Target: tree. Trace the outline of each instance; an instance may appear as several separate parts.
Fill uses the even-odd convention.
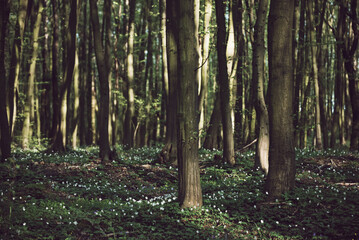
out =
[[[135,0],[131,0],[129,8],[130,13],[128,23],[128,44],[126,64],[127,64],[127,74],[126,78],[127,88],[125,94],[127,102],[127,108],[125,117],[124,128],[124,143],[126,147],[131,148],[134,143],[134,138],[133,140],[134,134],[133,120],[135,113],[135,107],[134,78],[135,73],[134,70],[134,49],[135,27],[135,18],[136,2]]]
[[[293,72],[292,55],[293,51],[291,37],[292,35],[294,0],[271,0],[268,24],[268,47],[269,69],[269,87],[268,91],[269,97],[269,119],[270,139],[269,162],[269,172],[266,181],[266,189],[268,193],[269,200],[282,197],[280,196],[294,187],[295,177],[295,161],[292,111],[293,105]]]
[[[252,80],[254,83],[254,87],[256,91],[256,103],[255,105],[257,114],[258,134],[258,138],[256,152],[255,163],[255,167],[260,167],[265,173],[267,176],[269,165],[268,161],[269,145],[269,121],[268,112],[265,100],[265,91],[264,87],[265,73],[264,63],[265,53],[265,43],[264,39],[265,35],[265,27],[268,4],[268,0],[260,0],[259,5],[257,11],[257,18],[256,23],[254,27],[254,40],[252,66],[253,75]]]
[[[231,165],[235,165],[234,150],[234,142],[233,135],[231,114],[230,101],[230,94],[229,79],[227,70],[226,51],[226,37],[224,9],[223,2],[220,0],[216,0],[216,15],[218,28],[217,39],[218,68],[219,74],[220,91],[221,107],[222,116],[223,132],[223,160]]]
[[[25,27],[28,21],[29,17],[28,11],[28,7],[31,7],[28,0],[19,0],[18,18],[16,23],[15,30],[15,34],[10,63],[9,82],[8,88],[9,90],[8,94],[9,116],[9,120],[11,135],[13,135],[14,125],[16,119],[17,111],[18,88],[19,81],[20,67],[22,59],[22,55],[24,35]]]
[[[316,148],[319,149],[323,149],[322,132],[321,117],[320,110],[321,112],[319,99],[320,98],[319,93],[319,87],[318,58],[317,60],[318,49],[316,45],[314,43],[316,39],[315,36],[314,18],[313,13],[312,1],[308,1],[308,17],[310,29],[310,39],[312,43],[311,46],[312,61],[313,71],[313,78],[315,93],[315,119],[316,141]]]
[[[98,68],[100,85],[100,112],[99,129],[100,137],[99,141],[100,153],[100,157],[104,163],[105,162],[109,161],[110,157],[109,132],[108,134],[109,110],[109,81],[112,63],[111,50],[110,40],[111,36],[111,0],[104,0],[104,31],[106,32],[101,33],[100,28],[97,5],[97,0],[90,0],[90,10],[92,25],[93,32],[94,46],[96,56],[96,60]],[[102,40],[101,36],[105,36],[105,46],[103,46]]]
[[[177,155],[178,159],[179,187],[179,201],[181,208],[198,207],[202,207],[202,193],[200,180],[198,154],[198,83],[196,79],[198,68],[197,36],[195,35],[194,8],[194,0],[185,0],[179,2],[178,17],[179,15],[179,34],[178,50],[179,55],[178,84],[178,105],[177,114],[178,128],[177,143],[178,151]]]
[[[336,31],[341,34],[337,34],[337,40],[343,56],[345,69],[348,75],[349,83],[349,91],[351,103],[352,111],[352,132],[350,144],[350,150],[359,150],[359,93],[357,81],[357,66],[355,58],[358,46],[359,40],[358,22],[357,11],[357,0],[350,0],[350,7],[346,5],[345,1],[339,1],[339,11],[338,16],[340,24],[343,24],[337,26],[343,30]],[[349,21],[347,21],[347,14],[349,17]],[[349,26],[351,26],[351,31]]]
[[[2,7],[0,11],[1,15],[0,20],[0,87],[0,103],[0,140],[1,160],[3,161],[8,158],[11,154],[11,140],[10,129],[8,119],[8,115],[6,109],[6,88],[4,87],[6,84],[5,56],[5,42],[8,22],[10,10],[10,5],[8,0],[2,0],[1,5]]]
[[[210,29],[210,22],[212,14],[212,0],[206,0],[205,2],[203,30],[204,34],[202,40],[202,62],[200,62],[201,66],[201,79],[199,99],[199,105],[200,119],[199,126],[200,132],[204,131],[203,129],[205,126],[206,116],[207,104],[208,88],[209,70],[210,36],[211,36]]]
[[[165,26],[166,27],[166,48],[163,48],[162,51],[166,50],[166,54],[168,61],[167,63],[164,63],[164,71],[163,75],[166,100],[166,126],[165,145],[161,152],[161,157],[164,162],[172,163],[176,163],[177,157],[177,121],[176,117],[177,111],[177,95],[178,73],[178,24],[178,15],[177,11],[179,7],[177,2],[175,1],[168,0],[166,4],[166,16],[167,22]],[[162,2],[162,8],[164,8],[164,1],[160,1]],[[166,83],[166,76],[168,79],[168,83]],[[168,72],[168,76],[166,74],[166,69]],[[165,67],[167,64],[167,70]],[[162,60],[165,61],[165,58]],[[163,42],[165,39],[163,38]]]
[[[53,145],[51,146],[51,150],[58,151],[64,151],[66,146],[66,140],[67,134],[66,130],[67,100],[68,90],[73,78],[73,74],[75,65],[76,39],[77,23],[77,0],[70,0],[70,2],[67,2],[67,6],[70,10],[70,14],[66,24],[68,27],[66,33],[65,39],[66,55],[66,62],[64,71],[63,76],[64,81],[61,87],[59,97],[57,98],[59,107],[58,111],[59,120],[58,125],[56,129],[56,134]],[[56,42],[53,43],[56,44]]]
[[[28,75],[27,86],[27,90],[25,93],[26,97],[26,101],[24,109],[24,120],[22,128],[22,137],[21,144],[22,148],[28,148],[30,139],[31,139],[33,130],[32,123],[34,119],[34,99],[35,87],[36,67],[36,63],[38,54],[39,42],[38,43],[41,22],[42,14],[43,8],[44,10],[43,4],[44,4],[43,0],[39,0],[36,7],[35,12],[37,12],[36,19],[33,27],[32,44],[32,51],[29,70]]]

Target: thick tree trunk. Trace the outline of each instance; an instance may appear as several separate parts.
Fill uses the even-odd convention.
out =
[[[198,207],[202,207],[202,193],[200,179],[198,155],[198,82],[195,80],[197,76],[198,66],[197,37],[195,34],[194,9],[194,0],[184,0],[179,2],[179,61],[178,102],[177,116],[178,124],[178,133],[177,137],[178,151],[179,195],[179,201],[181,208]]]
[[[262,0],[259,2],[259,6],[257,10],[257,18],[256,23],[254,29],[254,34],[253,61],[252,65],[253,69],[253,75],[252,80],[254,84],[256,91],[256,107],[258,130],[258,138],[256,151],[255,164],[255,168],[260,167],[265,173],[267,176],[269,165],[268,161],[269,147],[269,125],[268,112],[266,104],[264,95],[265,91],[264,87],[265,75],[264,61],[265,55],[265,43],[264,39],[265,35],[265,25],[267,13],[268,4],[268,0]]]
[[[216,13],[218,29],[217,38],[217,51],[218,55],[219,75],[220,88],[221,108],[222,113],[223,135],[223,157],[224,161],[231,165],[235,165],[234,150],[234,144],[232,124],[231,114],[230,99],[230,90],[228,74],[227,69],[226,52],[226,48],[225,35],[226,37],[224,10],[223,2],[219,1],[216,1]]]
[[[269,113],[270,135],[269,168],[269,172],[266,181],[266,189],[269,201],[280,197],[284,193],[294,188],[295,180],[295,161],[292,110],[293,106],[293,86],[292,41],[287,41],[292,38],[293,13],[294,7],[294,0],[272,0],[270,7],[268,27],[269,77]]]

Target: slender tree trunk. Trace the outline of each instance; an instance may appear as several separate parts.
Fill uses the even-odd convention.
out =
[[[60,113],[59,104],[60,106],[59,99],[59,94],[58,71],[58,59],[59,43],[58,39],[59,35],[58,20],[59,22],[58,15],[57,2],[56,0],[52,0],[51,5],[52,3],[53,11],[53,21],[52,19],[53,28],[52,39],[53,37],[52,50],[52,81],[51,79],[52,85],[52,127],[50,133],[50,138],[54,141],[57,133],[57,129],[59,124],[59,111]]]
[[[29,5],[28,0],[20,0],[19,3],[18,17],[17,22],[15,28],[15,33],[10,65],[8,93],[9,113],[9,120],[11,135],[13,135],[14,127],[17,113],[18,89],[19,82],[20,68],[22,60],[22,55],[23,43],[25,27],[28,21],[29,15],[27,14],[28,6]]]
[[[254,30],[253,65],[253,77],[252,77],[256,91],[256,106],[258,130],[258,137],[255,161],[255,167],[260,167],[265,173],[267,176],[269,165],[268,161],[269,147],[269,125],[268,112],[266,104],[264,95],[265,91],[264,87],[265,75],[264,61],[265,55],[265,43],[264,39],[265,35],[265,27],[267,12],[268,4],[268,0],[260,0],[258,9],[257,10],[257,18]]]
[[[91,86],[87,85],[88,71],[91,69],[88,69],[88,61],[89,55],[87,54],[87,50],[86,45],[88,41],[88,26],[87,21],[88,17],[87,12],[87,1],[83,1],[83,23],[82,28],[81,39],[79,49],[79,54],[83,64],[80,64],[80,89],[81,89],[79,102],[80,106],[79,113],[79,135],[80,145],[82,146],[86,145],[86,133],[89,126],[86,120],[88,112],[88,104],[87,100],[88,100],[87,96],[88,90]]]
[[[55,151],[64,151],[66,146],[67,136],[66,130],[67,100],[67,96],[69,87],[72,81],[75,63],[76,40],[77,18],[77,0],[72,0],[69,2],[70,12],[69,18],[67,23],[68,27],[66,34],[65,42],[67,51],[66,56],[66,65],[64,73],[64,82],[61,88],[59,99],[60,106],[59,119],[59,124],[57,128],[57,133],[53,144],[51,148]]]
[[[293,87],[292,40],[292,35],[294,0],[272,0],[270,7],[268,27],[269,74],[269,113],[270,135],[269,168],[269,172],[266,181],[266,188],[269,200],[280,198],[282,194],[294,188],[295,178],[295,162],[293,126],[292,112],[293,104]]]
[[[210,33],[209,29],[212,12],[212,0],[205,0],[204,24],[203,28],[204,34],[202,42],[202,55],[201,70],[201,85],[199,99],[199,105],[200,119],[199,123],[200,137],[202,131],[204,131],[206,117],[207,103],[208,88],[209,68],[209,57],[210,37]]]
[[[235,165],[234,150],[234,144],[232,124],[230,102],[230,91],[226,60],[226,46],[225,37],[226,35],[225,26],[224,9],[223,2],[219,1],[216,1],[216,13],[218,29],[217,38],[217,51],[218,55],[219,75],[220,88],[221,106],[222,115],[223,133],[223,157],[224,161],[231,165]]]
[[[71,128],[72,142],[72,147],[74,148],[78,147],[78,136],[79,118],[79,114],[80,96],[79,89],[80,79],[80,75],[78,50],[76,50],[75,57],[74,75],[73,78],[73,88],[74,94],[73,99],[74,97],[73,104],[73,111],[72,118],[73,120]]]
[[[317,56],[318,52],[318,48],[316,44],[315,30],[313,10],[312,1],[308,1],[308,19],[310,27],[311,52],[313,77],[315,97],[315,120],[316,142],[316,147],[317,149],[321,149],[323,148],[322,137],[322,131],[320,109],[320,105],[319,86],[318,65]]]
[[[244,111],[243,105],[244,101],[243,100],[243,89],[244,87],[243,70],[245,63],[244,56],[245,58],[245,41],[243,31],[243,12],[244,10],[242,4],[242,0],[234,0],[233,3],[234,12],[233,13],[235,27],[234,27],[237,46],[237,52],[238,58],[237,71],[236,75],[237,77],[236,92],[235,115],[235,131],[234,131],[236,147],[240,147],[243,142],[243,115],[244,117],[243,109]]]
[[[209,126],[206,132],[206,137],[203,146],[206,149],[219,149],[221,144],[221,115],[221,113],[220,94],[218,90],[215,94],[215,96],[214,105],[209,124]]]
[[[38,41],[40,29],[42,15],[43,7],[43,0],[39,0],[36,12],[37,12],[36,20],[34,24],[32,39],[32,46],[33,44],[32,54],[30,62],[30,66],[28,75],[26,97],[26,102],[24,108],[24,120],[22,130],[22,137],[21,144],[22,148],[28,148],[29,146],[30,140],[32,136],[32,126],[31,124],[34,119],[34,97],[36,69],[36,62],[38,54],[38,49],[39,45]]]
[[[198,64],[197,40],[194,17],[194,0],[185,0],[179,2],[179,52],[179,66],[178,97],[178,107],[177,111],[178,127],[177,143],[178,145],[178,154],[179,198],[180,208],[197,207],[202,207],[202,193],[200,179],[198,156],[198,83],[195,79],[197,78]]]
[[[348,75],[349,85],[348,84],[349,90],[350,99],[352,110],[352,129],[350,143],[350,150],[359,150],[359,94],[357,82],[357,64],[355,58],[359,40],[358,22],[357,11],[357,0],[350,0],[350,7],[344,5],[345,3],[341,2],[339,9],[339,14],[338,18],[340,19],[343,29],[346,29],[342,32],[344,36],[338,36],[339,44],[340,48],[341,48],[344,60],[344,66],[346,71]],[[349,23],[345,20],[347,13],[346,14],[347,9],[351,9],[349,13],[350,17]],[[348,26],[351,26],[351,31]]]
[[[10,10],[10,5],[8,0],[4,0],[1,7],[0,14],[0,87],[0,103],[0,145],[1,161],[4,162],[7,158],[11,156],[11,139],[9,122],[8,115],[6,109],[6,88],[3,86],[6,86],[6,81],[5,58],[5,42],[8,22],[9,18]]]
[[[294,111],[295,142],[295,146],[300,146],[300,133],[302,128],[300,119],[303,111],[300,111],[301,101],[301,97],[303,94],[302,88],[304,79],[305,71],[305,32],[305,19],[306,1],[301,1],[300,8],[300,15],[298,35],[297,54],[295,82]]]
[[[96,0],[90,0],[90,9],[93,33],[95,54],[96,54],[96,60],[98,68],[100,85],[100,103],[99,110],[100,108],[99,119],[99,132],[100,136],[99,141],[100,153],[100,157],[103,162],[108,162],[110,158],[109,131],[108,133],[109,113],[109,81],[112,63],[111,51],[110,38],[112,36],[111,31],[111,0],[104,0],[104,26],[106,26],[104,29],[105,32],[101,34]],[[105,35],[105,46],[103,46],[102,39],[101,35]]]
[[[177,90],[178,80],[178,30],[178,16],[177,11],[179,7],[177,2],[175,1],[168,0],[166,4],[166,9],[167,23],[166,27],[167,31],[166,39],[168,63],[168,95],[166,109],[166,128],[165,145],[160,154],[163,162],[173,163],[177,164],[176,160],[177,158],[177,121],[176,117],[177,107],[177,96],[178,88]]]
[[[136,0],[131,0],[130,2],[130,15],[128,24],[129,28],[128,33],[129,33],[128,42],[128,49],[126,62],[127,64],[127,74],[126,78],[127,84],[127,91],[125,95],[127,100],[127,108],[125,117],[124,130],[124,143],[127,148],[131,148],[134,143],[133,135],[134,137],[134,124],[133,120],[135,112],[134,99],[135,99],[134,86],[134,47],[135,24],[134,22],[135,18],[135,14]]]

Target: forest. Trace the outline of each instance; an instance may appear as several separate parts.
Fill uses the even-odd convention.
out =
[[[359,239],[359,92],[358,79],[359,8],[357,0],[103,0],[1,0],[0,37],[0,239]]]

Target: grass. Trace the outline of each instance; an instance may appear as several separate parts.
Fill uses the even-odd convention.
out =
[[[104,166],[99,163],[97,148],[90,148],[73,150],[63,154],[41,152],[37,150],[23,151],[19,149],[14,151],[13,158],[0,165],[0,239],[240,239],[358,239],[359,227],[359,155],[343,150],[313,151],[309,149],[296,151],[297,172],[295,190],[283,196],[283,199],[267,203],[264,189],[264,174],[253,170],[254,153],[250,151],[236,154],[237,163],[236,167],[214,165],[213,156],[221,152],[214,150],[200,150],[201,176],[204,204],[201,209],[180,209],[177,200],[177,168],[151,164],[161,150],[159,147],[134,149],[126,151],[118,147],[118,159]]]

